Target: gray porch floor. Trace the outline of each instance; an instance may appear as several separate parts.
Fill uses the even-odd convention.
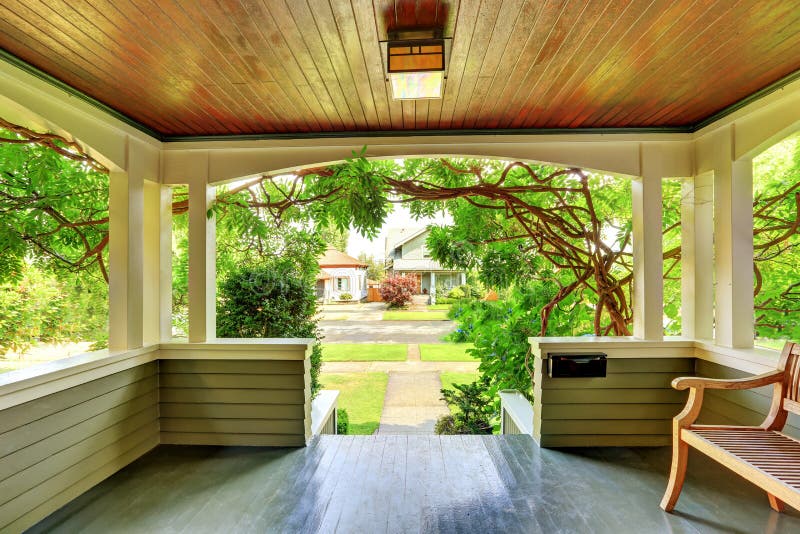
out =
[[[614,448],[559,450],[540,449],[528,436],[321,436],[305,449],[161,446],[44,520],[33,531],[80,532],[361,532],[476,532],[480,533],[629,532],[800,532],[800,517],[795,510],[783,515],[770,511],[765,494],[698,453],[690,458],[690,474],[675,514],[665,514],[658,507],[668,472],[669,450]]]

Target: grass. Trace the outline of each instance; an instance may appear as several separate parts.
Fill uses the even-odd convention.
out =
[[[757,347],[761,347],[778,350],[778,351],[782,350],[782,349],[785,344],[785,340],[778,340],[763,338],[758,338],[753,342]]]
[[[384,373],[323,373],[320,378],[325,389],[334,389],[340,391],[338,407],[346,409],[349,419],[349,429],[348,434],[365,435],[373,434],[378,427],[383,407],[385,393],[388,381],[388,374]]]
[[[322,351],[322,355],[323,361],[331,362],[342,361],[405,361],[407,358],[407,344],[323,344]]]
[[[382,319],[385,321],[421,321],[425,320],[430,321],[447,320],[447,313],[438,311],[426,312],[398,311],[388,311],[383,313]]]
[[[419,344],[421,361],[443,361],[466,362],[479,361],[465,351],[473,346],[471,343],[446,343],[444,344]]]
[[[480,374],[476,372],[472,373],[468,372],[467,373],[461,372],[440,372],[440,378],[443,389],[453,389],[453,384],[468,384],[474,382],[479,378]]]
[[[450,309],[451,305],[449,304],[432,304],[434,305],[429,305],[427,306],[428,310],[444,310],[446,311]]]

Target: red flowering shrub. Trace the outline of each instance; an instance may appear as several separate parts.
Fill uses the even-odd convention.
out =
[[[380,288],[380,293],[383,301],[389,303],[390,307],[401,307],[410,302],[417,288],[417,282],[415,278],[407,275],[389,277],[383,281]]]

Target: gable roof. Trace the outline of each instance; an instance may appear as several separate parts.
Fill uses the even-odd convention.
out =
[[[321,268],[328,267],[362,267],[366,269],[367,265],[359,260],[337,250],[333,248],[328,248],[318,261],[318,263]]]
[[[400,246],[425,233],[429,231],[427,226],[421,228],[417,230],[413,230],[408,234],[400,237],[400,239],[391,247],[394,248]]]

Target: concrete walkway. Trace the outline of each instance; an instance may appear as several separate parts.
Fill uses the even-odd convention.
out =
[[[456,329],[455,322],[449,321],[356,321],[352,320],[340,321],[327,321],[323,320],[318,323],[320,330],[324,337],[325,343],[440,343],[442,337]]]
[[[480,362],[446,362],[424,361],[368,361],[364,362],[323,362],[321,370],[324,373],[354,373],[365,372],[408,373],[453,372],[476,372]]]
[[[446,404],[440,400],[441,383],[438,372],[390,372],[378,434],[433,434],[436,421],[440,416],[449,414],[449,410]]]

